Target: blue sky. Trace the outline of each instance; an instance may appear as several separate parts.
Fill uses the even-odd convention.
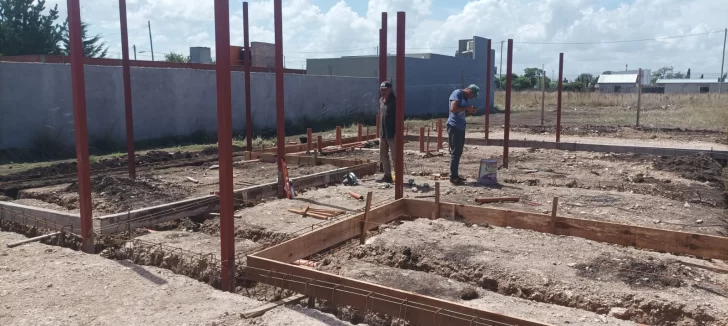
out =
[[[632,68],[656,69],[663,66],[674,66],[677,71],[719,73],[723,39],[722,30],[727,26],[728,1],[723,0],[417,0],[284,0],[284,52],[288,68],[303,68],[307,58],[333,57],[375,53],[382,10],[389,13],[389,49],[395,49],[396,11],[407,11],[407,52],[431,52],[452,55],[459,39],[480,36],[493,39],[497,48],[499,41],[512,38],[517,42],[514,48],[514,71],[519,72],[528,67],[545,66],[547,71],[557,68],[558,53],[564,51],[566,59],[565,70],[567,76],[621,69],[627,64]],[[190,0],[128,0],[130,44],[137,44],[139,59],[151,59],[146,22],[151,21],[156,59],[171,51],[187,54],[190,46],[209,46],[214,50],[213,6],[210,1]],[[120,37],[118,21],[118,0],[81,0],[83,19],[91,24],[90,32],[101,34],[110,47],[110,57],[120,56]],[[272,0],[250,0],[252,41],[273,42]],[[231,43],[242,45],[242,1],[231,1]],[[659,39],[650,42],[601,43],[632,39]],[[47,0],[48,6],[57,3],[64,14],[66,0]],[[596,42],[578,45],[533,43],[566,43],[571,42]],[[665,38],[665,36],[700,34],[695,36],[680,38]],[[497,50],[496,62],[500,54]]]

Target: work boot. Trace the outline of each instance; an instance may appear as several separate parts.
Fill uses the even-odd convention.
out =
[[[381,178],[376,180],[377,183],[393,183],[393,181],[391,175],[386,174]]]
[[[466,179],[465,179],[458,177],[453,177],[455,178],[450,178],[450,182],[455,185],[461,185],[465,183]]]

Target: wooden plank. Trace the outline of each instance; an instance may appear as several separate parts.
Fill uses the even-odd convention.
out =
[[[304,258],[314,254],[360,235],[360,222],[364,214],[362,213],[352,217],[298,237],[275,246],[256,253],[257,256],[276,260],[284,262],[292,262],[298,259]],[[399,200],[389,204],[371,209],[366,228],[368,230],[396,219],[402,216],[404,212],[404,200]]]
[[[410,292],[400,290],[380,285],[356,280],[302,267],[291,265],[260,257],[256,255],[248,256],[247,261],[246,278],[256,281],[281,287],[309,296],[313,296],[331,301],[337,305],[345,305],[354,307],[363,311],[369,310],[410,321],[411,324],[426,326],[445,325],[459,326],[480,325],[489,325],[502,326],[509,325],[532,326],[544,326],[548,325],[539,322],[508,316]]]
[[[56,232],[48,234],[26,239],[12,243],[7,243],[5,247],[12,248],[19,246],[23,244],[39,241],[50,238],[54,236],[58,236],[61,235],[61,232]]]
[[[372,192],[371,191],[367,193],[367,194],[365,210],[361,221],[360,232],[360,243],[361,245],[365,244],[367,231],[366,224],[371,207],[372,196]]]
[[[244,318],[251,318],[260,316],[264,314],[264,313],[277,307],[283,305],[293,302],[303,300],[307,296],[299,294],[273,302],[269,303],[263,305],[246,311],[240,314]]]
[[[728,260],[728,238],[717,236],[651,228],[615,223],[555,216],[555,228],[552,228],[552,216],[543,214],[513,211],[494,208],[465,205],[454,205],[456,219],[466,223],[479,224],[487,224],[504,227],[509,226],[515,228],[532,230],[540,232],[579,237],[596,241],[677,254],[683,254],[706,258]],[[406,199],[406,215],[427,218],[435,207],[433,202],[414,199]],[[454,204],[446,203],[440,203],[440,209],[444,212]]]

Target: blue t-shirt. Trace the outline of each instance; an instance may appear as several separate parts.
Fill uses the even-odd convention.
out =
[[[466,130],[466,113],[465,111],[457,113],[450,112],[450,107],[451,101],[458,101],[459,107],[464,107],[468,106],[468,101],[462,91],[459,89],[452,92],[449,99],[448,106],[449,117],[447,123],[449,125],[461,130]]]

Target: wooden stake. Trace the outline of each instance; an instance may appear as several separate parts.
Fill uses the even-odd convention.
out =
[[[360,231],[360,244],[364,246],[366,239],[366,234],[367,230],[366,225],[367,220],[371,206],[372,195],[371,191],[367,193],[367,196],[365,210],[364,215],[361,222]]]
[[[438,219],[440,218],[440,182],[435,182],[435,218]]]
[[[552,206],[551,217],[550,226],[552,231],[551,232],[555,234],[555,227],[557,214],[558,202],[559,197],[554,197],[553,200]]]
[[[443,148],[442,144],[443,142],[443,128],[442,119],[438,119],[437,124],[437,129],[438,133],[437,138],[437,147],[435,147],[439,150]]]
[[[319,135],[317,137],[317,146],[319,153],[322,151],[323,147],[323,142],[322,137],[323,136]]]
[[[363,127],[361,123],[359,123],[358,126],[358,138],[357,138],[359,142],[362,142],[362,127]]]

